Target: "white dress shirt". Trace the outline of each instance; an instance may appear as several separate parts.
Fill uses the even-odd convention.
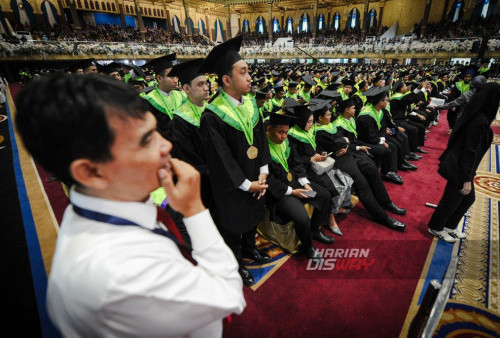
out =
[[[156,208],[153,203],[125,202],[114,201],[87,196],[72,189],[70,195],[71,203],[82,208],[120,217],[136,223],[140,226],[123,226],[100,222],[85,218],[75,213],[71,205],[65,211],[58,238],[48,283],[47,305],[50,317],[65,337],[73,337],[178,337],[182,336],[201,337],[220,337],[222,333],[222,318],[232,313],[241,314],[246,305],[242,290],[242,281],[238,271],[238,263],[218,232],[207,210],[183,220],[192,240],[192,256],[198,263],[197,267],[183,257],[178,247],[171,239],[148,230],[163,226],[156,222]]]

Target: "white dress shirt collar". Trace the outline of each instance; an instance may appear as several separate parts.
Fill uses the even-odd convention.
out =
[[[162,95],[167,96],[171,95],[172,91],[168,92],[168,93],[163,91],[158,88],[158,90]]]
[[[242,96],[241,101],[236,99],[230,95],[226,92],[227,95],[231,101],[235,106],[236,107],[237,107],[243,103],[243,98]]]
[[[75,190],[74,185],[70,191],[70,200],[72,204],[81,208],[123,218],[149,230],[156,228],[156,207],[154,203],[149,200],[146,202],[127,202],[110,200],[86,195]]]

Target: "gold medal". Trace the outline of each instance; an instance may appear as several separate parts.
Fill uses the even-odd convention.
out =
[[[288,172],[287,177],[288,181],[291,182],[293,177],[292,173],[290,172]]]
[[[249,159],[255,159],[258,155],[258,148],[257,148],[253,145],[249,147],[247,151],[247,155]]]

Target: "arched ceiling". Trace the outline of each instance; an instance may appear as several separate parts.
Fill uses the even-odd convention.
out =
[[[364,4],[366,0],[272,0],[191,0],[187,0],[190,7],[194,7],[202,9],[221,10],[225,9],[229,5],[232,13],[267,13],[269,9],[269,3],[272,2],[273,6],[273,11],[284,11],[302,9],[312,9],[317,1],[318,1],[318,8],[325,8],[358,4]],[[177,3],[182,6],[183,0],[177,0],[171,1],[165,0],[161,0],[161,2],[170,3]],[[381,0],[370,0],[370,2],[378,2]]]

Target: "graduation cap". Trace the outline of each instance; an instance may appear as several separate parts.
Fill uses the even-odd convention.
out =
[[[280,83],[278,83],[274,88],[275,93],[282,92],[284,91],[283,85]]]
[[[104,65],[100,67],[100,71],[101,73],[110,74],[115,72],[119,72],[122,68],[122,63],[112,62],[110,64]]]
[[[348,98],[348,99],[342,101],[337,104],[337,109],[336,109],[339,114],[343,113],[346,108],[350,107],[355,105],[354,101],[352,98]]]
[[[305,82],[304,87],[306,88],[310,88],[316,85],[316,83],[313,79],[313,76],[311,75],[306,75],[302,77],[303,81]]]
[[[96,66],[98,65],[95,59],[96,58],[89,58],[91,59],[86,59],[82,61],[81,62],[79,66],[84,70],[92,66]]]
[[[373,86],[365,92],[363,94],[368,98],[374,98],[387,92],[390,88],[390,86],[379,87],[377,86]]]
[[[349,86],[353,87],[355,83],[354,82],[354,81],[349,78],[343,78],[342,81],[341,81],[344,86]]]
[[[181,63],[179,63],[173,66],[172,69],[168,75],[170,77],[178,77],[181,84],[189,84],[195,77],[205,74],[199,70],[204,60],[203,58],[198,58]]]
[[[310,105],[310,108],[314,115],[316,121],[319,117],[324,115],[327,111],[331,109],[330,101],[328,100],[322,100],[318,101],[315,101],[313,105]]]
[[[260,90],[256,91],[255,95],[255,99],[264,99],[266,98],[268,94],[271,89],[272,88],[268,85]]]
[[[290,81],[288,85],[288,88],[296,88],[298,86],[299,82],[294,81]]]
[[[362,81],[358,84],[358,88],[361,90],[363,88],[367,85],[367,82],[364,80]]]
[[[336,91],[339,87],[342,84],[338,83],[333,83],[329,84],[326,88],[327,91]]]
[[[400,79],[395,83],[393,84],[392,89],[393,92],[397,92],[403,87],[404,83],[402,79]]]
[[[323,90],[318,96],[318,98],[326,99],[331,100],[329,101],[336,100],[337,101],[340,97],[341,99],[341,94],[339,92],[330,90]]]
[[[172,53],[149,61],[145,66],[152,68],[156,74],[160,74],[163,70],[171,68],[177,63],[176,53]]]
[[[221,76],[226,73],[232,69],[233,64],[243,59],[239,54],[239,51],[241,47],[243,35],[239,35],[236,37],[228,40],[214,47],[210,52],[206,58],[205,62],[202,68],[202,72],[214,72]]]
[[[292,116],[284,114],[271,113],[270,115],[269,124],[272,126],[285,125],[290,126],[295,123],[296,118]]]

